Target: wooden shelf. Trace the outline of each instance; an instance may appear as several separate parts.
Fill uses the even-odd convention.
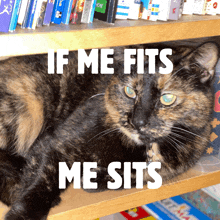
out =
[[[70,186],[66,192],[62,196],[62,201],[59,206],[51,209],[48,220],[61,220],[65,219],[72,220],[93,220],[99,217],[104,216],[128,209],[134,207],[157,201],[163,199],[178,195],[189,192],[220,183],[220,171],[218,169],[208,173],[204,173],[191,169],[187,173],[183,174],[177,178],[172,180],[172,182],[167,183],[158,189],[153,190],[149,190],[146,186],[141,190],[134,189],[128,190],[115,191],[111,190],[99,193],[88,193],[82,190],[74,189]],[[0,203],[0,219],[2,216],[2,219],[8,208]]]
[[[33,30],[29,30],[18,28],[12,33],[0,33],[1,47],[0,56],[10,56],[30,54],[47,53],[49,48],[56,50],[59,49],[68,49],[70,50],[85,49],[118,46],[136,44],[168,41],[215,36],[220,35],[220,16],[194,16],[184,16],[178,21],[158,22],[139,20],[117,20],[115,24],[108,24],[104,22],[96,20],[91,24],[69,25],[53,25]]]

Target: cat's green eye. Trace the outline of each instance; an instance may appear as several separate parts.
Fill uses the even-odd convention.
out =
[[[176,96],[172,94],[165,94],[161,96],[160,99],[160,100],[163,105],[168,105],[166,106],[173,104],[176,100]]]
[[[124,90],[126,95],[130,98],[135,98],[136,96],[136,94],[134,90],[127,86],[125,86]]]

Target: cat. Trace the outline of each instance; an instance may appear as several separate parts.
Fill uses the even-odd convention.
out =
[[[127,162],[148,162],[157,161],[161,162],[161,169],[156,170],[165,181],[186,171],[195,164],[202,154],[209,141],[211,114],[213,108],[214,98],[212,86],[214,77],[214,72],[219,54],[218,47],[215,43],[207,42],[196,48],[180,48],[173,51],[173,55],[169,57],[174,66],[172,73],[168,74],[158,74],[158,68],[164,64],[157,61],[156,74],[147,74],[147,58],[145,63],[146,67],[146,74],[137,74],[136,66],[132,65],[130,74],[123,74],[123,55],[122,48],[115,49],[114,74],[91,74],[90,68],[86,69],[84,74],[77,74],[77,52],[71,52],[68,57],[69,64],[65,65],[64,74],[48,74],[47,55],[36,55],[12,58],[1,61],[0,68],[0,193],[0,201],[11,207],[4,220],[45,220],[51,207],[59,204],[61,191],[58,185],[58,162],[66,162],[70,169],[74,162],[97,162],[98,166],[95,170],[97,175],[98,190],[105,190],[107,181],[113,181],[106,171],[107,165],[114,161]],[[144,171],[144,182],[151,180],[148,173]],[[135,186],[135,173],[133,169],[132,180],[132,185]],[[123,168],[120,174],[123,175]]]

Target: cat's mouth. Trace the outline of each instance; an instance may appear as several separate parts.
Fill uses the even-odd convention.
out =
[[[121,130],[127,137],[133,141],[138,145],[149,145],[149,143],[151,143],[155,142],[159,139],[168,135],[171,133],[171,129],[169,127],[163,126],[157,126],[153,128],[148,127],[146,126],[147,127],[142,127],[142,128],[138,130],[133,128],[132,130],[124,128],[121,129]]]

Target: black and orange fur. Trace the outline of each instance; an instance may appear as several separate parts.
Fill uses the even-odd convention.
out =
[[[72,52],[69,56],[69,63],[62,74],[47,74],[47,56],[39,55],[13,58],[1,61],[0,68],[0,200],[11,207],[5,218],[7,220],[41,220],[46,219],[50,208],[59,203],[61,191],[58,187],[58,162],[65,161],[70,168],[73,162],[98,162],[96,181],[100,190],[106,189],[106,181],[111,180],[106,171],[107,165],[113,161],[128,162],[139,162],[160,161],[163,165],[159,172],[164,180],[184,172],[195,164],[200,157],[209,140],[211,114],[213,106],[213,97],[212,86],[214,75],[214,70],[218,57],[218,48],[216,44],[206,43],[191,51],[187,48],[173,51],[174,55],[170,57],[174,64],[173,72],[167,75],[157,74],[136,75],[136,68],[132,66],[132,74],[123,74],[123,53],[115,49],[114,75],[104,74],[91,74],[89,68],[84,75],[77,74],[77,52]],[[160,102],[160,97],[168,92],[178,97],[172,105],[166,106]],[[125,86],[132,88],[137,95],[134,99],[127,97],[124,91]],[[144,175],[144,182],[150,179],[146,171]],[[135,185],[135,172],[132,176],[133,185]],[[161,65],[158,61],[157,69]]]

